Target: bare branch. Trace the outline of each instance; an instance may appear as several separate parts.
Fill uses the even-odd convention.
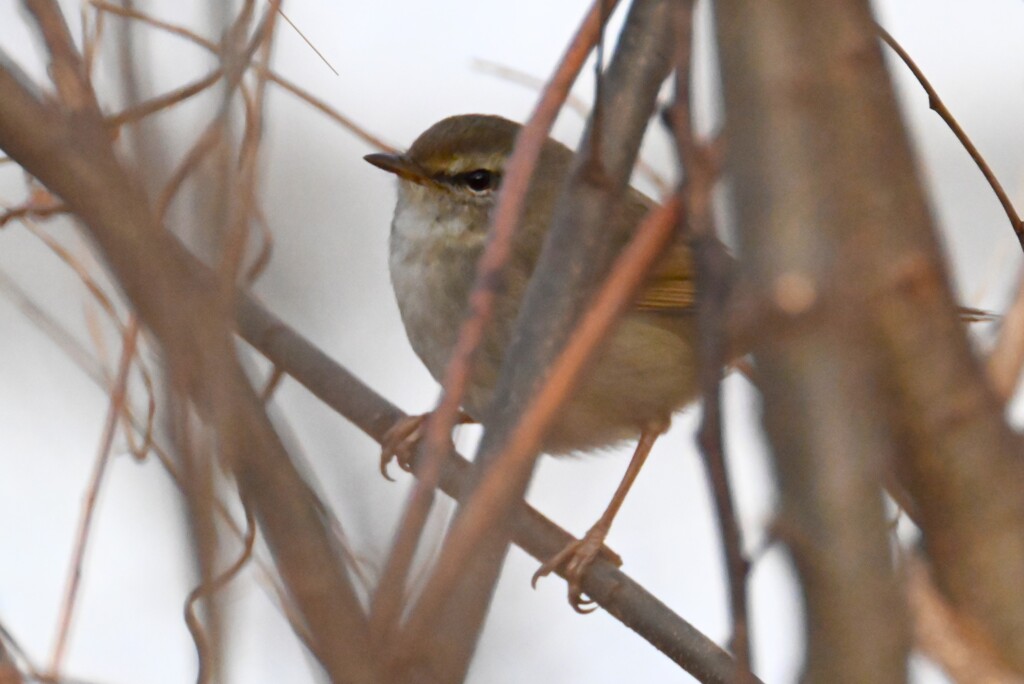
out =
[[[278,367],[294,378],[323,402],[378,442],[382,441],[389,428],[406,415],[250,298],[239,297],[237,317],[240,334]],[[736,666],[732,657],[610,562],[599,556],[584,579],[584,590],[595,602],[701,681],[718,684],[735,684]],[[573,537],[521,500],[510,514],[511,535],[515,543],[537,560],[545,561],[572,541]],[[471,463],[450,451],[440,477],[439,488],[456,500],[465,501],[472,482]],[[419,465],[413,470],[419,476]]]
[[[485,419],[485,432],[476,461],[480,474],[473,488],[476,492],[458,512],[437,564],[437,570],[409,618],[408,635],[429,635],[423,655],[441,680],[460,679],[475,644],[497,576],[508,547],[507,514],[524,495],[538,453],[503,455],[509,438],[600,282],[627,236],[613,234],[606,220],[623,196],[661,83],[671,67],[673,34],[671,1],[639,0],[632,5],[594,112],[607,111],[610,115],[593,118],[572,167],[569,184],[560,201],[517,318],[515,335],[507,350],[495,392],[495,414]],[[459,646],[438,657],[430,653],[436,640]],[[453,568],[459,568],[458,583],[452,586]]]
[[[864,144],[878,139],[878,109],[890,97],[866,2],[860,0],[824,5],[806,1],[759,3],[720,0],[715,9],[726,106],[727,168],[731,175],[744,270],[751,288],[789,324],[770,328],[752,341],[764,398],[764,420],[782,492],[777,532],[789,547],[801,579],[806,615],[807,662],[804,679],[816,682],[905,682],[909,638],[898,581],[893,570],[880,486],[884,460],[895,458],[896,448],[887,420],[892,401],[884,391],[877,343],[868,333],[866,306],[871,290],[863,273],[873,245],[865,243],[865,234],[877,225],[898,227],[878,198],[891,195],[893,188],[878,188],[880,172],[870,164],[902,144],[898,138],[876,146]]]
[[[335,681],[368,681],[373,667],[367,656],[364,616],[311,492],[293,467],[235,357],[228,325],[216,302],[189,277],[188,265],[173,258],[172,237],[157,223],[137,182],[118,162],[111,149],[102,117],[90,91],[82,92],[84,80],[57,6],[43,0],[30,0],[38,15],[47,19],[45,35],[60,69],[60,84],[65,101],[76,106],[73,126],[60,112],[37,101],[5,68],[0,71],[0,147],[65,201],[88,228],[140,316],[161,341],[172,381],[192,395],[220,436],[225,456],[243,490],[248,493],[291,593],[316,637],[315,652]]]
[[[1024,249],[1024,224],[1005,190],[984,158],[928,80],[921,69],[901,45],[884,28],[876,24],[876,29],[881,37],[909,68],[928,95],[929,107],[938,114],[949,127],[976,164],[997,197],[1009,219],[1012,228],[1020,244]]]
[[[524,210],[526,196],[534,169],[555,119],[588,55],[598,40],[607,19],[605,0],[598,0],[589,11],[539,100],[531,117],[520,133],[505,171],[501,194],[490,229],[488,243],[477,266],[477,273],[469,304],[470,313],[462,326],[442,383],[443,395],[434,413],[427,421],[423,448],[424,474],[411,495],[402,522],[375,599],[374,622],[382,625],[379,629],[389,632],[396,627],[399,600],[404,594],[405,577],[429,510],[451,431],[458,419],[461,404],[469,381],[473,356],[482,342],[488,324],[492,317],[502,272],[512,250],[512,240]]]
[[[137,319],[131,318],[123,337],[121,357],[110,395],[108,410],[99,449],[83,506],[83,512],[80,520],[59,619],[57,635],[49,666],[49,673],[55,677],[59,677],[69,636],[81,578],[83,561],[101,485],[108,466],[117,424],[124,408],[127,391],[128,376],[135,354],[139,330]]]
[[[719,170],[713,142],[698,142],[692,115],[691,83],[694,3],[683,3],[678,10],[675,79],[675,103],[664,113],[676,140],[676,151],[683,178],[679,193],[688,210],[680,219],[680,231],[689,241],[693,252],[695,279],[698,284],[697,311],[702,412],[697,441],[704,461],[713,495],[727,574],[733,631],[730,646],[740,667],[742,680],[749,680],[752,669],[747,599],[747,580],[750,564],[745,556],[724,453],[721,386],[723,369],[728,361],[725,326],[732,280],[733,263],[723,244],[718,240],[712,206],[712,195]]]

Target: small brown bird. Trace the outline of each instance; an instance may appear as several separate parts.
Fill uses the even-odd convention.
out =
[[[478,260],[483,250],[504,169],[521,126],[502,117],[471,114],[446,118],[423,132],[404,155],[370,154],[365,160],[399,177],[398,197],[390,234],[390,273],[402,319],[411,345],[436,380],[441,381],[466,312]],[[696,397],[697,370],[693,270],[688,248],[676,243],[660,259],[634,304],[605,340],[587,374],[553,423],[543,443],[544,452],[556,455],[613,447],[629,439],[640,439],[629,470],[606,512],[583,538],[543,565],[534,579],[565,564],[572,605],[582,611],[581,575],[601,550],[615,514],[657,436],[668,427],[672,414]],[[475,421],[487,421],[498,375],[526,287],[534,269],[575,153],[549,138],[537,164],[490,325],[477,355],[464,401],[464,411]],[[616,211],[607,218],[609,230],[623,246],[654,202],[631,187]],[[384,462],[396,451],[395,443],[418,435],[419,421],[397,427],[393,440],[386,440]]]

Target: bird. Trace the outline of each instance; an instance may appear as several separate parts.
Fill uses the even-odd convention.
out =
[[[425,130],[403,154],[368,154],[364,160],[398,177],[397,200],[390,228],[388,267],[401,318],[412,349],[439,383],[442,378],[467,311],[478,260],[484,250],[504,171],[522,126],[506,118],[484,114],[464,114],[445,118]],[[683,239],[674,241],[659,258],[632,305],[598,347],[589,370],[554,421],[542,442],[542,452],[555,456],[603,451],[637,439],[637,446],[627,472],[607,509],[586,535],[543,564],[532,581],[562,567],[569,582],[569,602],[579,613],[591,610],[580,585],[587,568],[602,552],[618,562],[618,558],[603,545],[612,521],[657,437],[667,429],[673,415],[697,397],[699,364],[694,267],[691,251]],[[528,282],[537,263],[561,193],[569,177],[575,152],[550,137],[543,146],[524,202],[522,220],[512,239],[511,253],[503,273],[492,316],[476,353],[464,397],[462,421],[486,422],[493,411],[494,390]],[[656,202],[631,186],[608,217],[608,232],[621,248]],[[382,471],[392,455],[412,454],[408,446],[421,436],[422,415],[397,424],[383,442]]]

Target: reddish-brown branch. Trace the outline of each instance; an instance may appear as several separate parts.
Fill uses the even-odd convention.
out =
[[[202,92],[217,82],[223,75],[223,69],[217,68],[206,76],[196,81],[146,101],[137,104],[117,114],[107,117],[106,121],[111,127],[116,128],[136,121],[176,105]]]
[[[449,443],[449,436],[458,418],[461,404],[469,379],[472,359],[492,315],[500,277],[511,252],[513,234],[517,229],[533,171],[555,119],[586,59],[601,34],[609,9],[605,0],[597,0],[589,11],[541,95],[533,113],[521,131],[504,172],[501,193],[489,233],[488,243],[478,264],[476,278],[469,301],[469,313],[461,328],[442,383],[443,393],[437,408],[427,420],[423,448],[423,472],[408,501],[401,525],[375,597],[373,621],[378,630],[388,631],[395,626],[410,564],[433,500],[433,495]]]
[[[46,204],[41,204],[31,200],[23,204],[0,212],[0,228],[5,227],[8,222],[23,219],[45,219],[68,213],[68,208],[62,203],[58,201],[54,201]]]
[[[99,0],[90,0],[90,4],[97,9],[106,12],[120,16],[127,19],[137,20],[171,34],[179,36],[197,44],[215,55],[219,49],[216,43],[207,39],[184,27],[160,20],[145,13],[131,8],[123,7]]]
[[[414,608],[408,623],[422,626],[438,619],[422,652],[444,679],[461,677],[480,630],[508,546],[507,513],[526,492],[537,454],[518,463],[513,459],[496,459],[553,361],[570,336],[578,318],[612,266],[623,236],[608,230],[608,219],[622,199],[660,86],[670,68],[672,35],[669,3],[658,0],[638,0],[632,4],[592,118],[561,195],[544,246],[517,315],[516,328],[503,360],[492,403],[497,411],[485,421],[485,433],[478,452],[476,488],[488,472],[504,472],[501,496],[496,500],[474,493],[457,514],[437,565],[441,573],[446,564],[463,569],[458,584],[449,595],[432,595],[429,581],[420,602],[432,610]],[[484,514],[497,524],[469,556],[463,541],[455,541],[475,516]],[[456,650],[434,655],[431,643],[457,643]],[[615,116],[597,116],[601,109],[615,107]]]
[[[499,456],[503,463],[510,462],[518,464],[534,458],[545,431],[556,418],[558,409],[570,395],[594,350],[631,302],[635,293],[656,260],[670,241],[680,213],[680,199],[674,195],[668,203],[653,209],[639,228],[634,239],[625,250],[579,323],[568,343],[552,366],[543,384],[526,408]],[[501,504],[507,496],[504,470],[492,469],[484,474],[476,489],[476,496],[494,505],[475,509],[462,517],[458,536],[453,534],[445,548],[446,555],[457,560],[468,558],[493,526],[495,517],[502,512]],[[409,638],[415,640],[418,631],[428,626],[414,621],[418,617],[432,614],[461,576],[462,567],[457,561],[439,565],[425,589],[408,626]]]

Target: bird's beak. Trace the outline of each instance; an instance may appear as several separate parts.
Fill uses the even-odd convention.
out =
[[[375,153],[364,156],[364,160],[377,167],[405,179],[422,185],[433,180],[429,174],[418,165],[401,155]]]

